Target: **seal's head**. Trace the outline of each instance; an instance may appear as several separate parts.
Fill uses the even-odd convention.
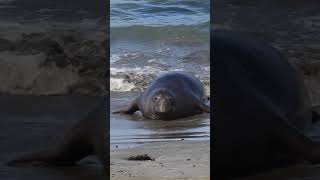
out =
[[[175,99],[173,95],[173,94],[168,91],[161,89],[159,90],[154,92],[150,100],[152,104],[152,109],[153,113],[159,116],[168,115],[171,113],[175,112]]]

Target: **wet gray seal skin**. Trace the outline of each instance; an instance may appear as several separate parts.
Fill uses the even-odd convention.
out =
[[[286,155],[285,160],[291,160],[302,159],[316,163],[320,163],[320,153],[319,142],[314,142],[304,134],[312,124],[312,119],[317,120],[311,114],[317,115],[312,110],[310,101],[302,77],[279,53],[276,49],[259,41],[238,33],[229,31],[217,30],[212,32],[211,40],[212,44],[211,48],[213,72],[212,76],[215,89],[215,95],[213,98],[214,107],[212,128],[213,136],[212,154],[213,160],[213,174],[214,178],[225,179],[229,177],[242,176],[280,166],[279,162],[290,162],[281,160],[282,155]]]
[[[49,149],[45,150],[35,153],[28,154],[13,160],[12,160],[6,164],[10,166],[15,166],[27,164],[38,165],[54,165],[59,166],[68,165],[72,165],[83,158],[89,155],[96,155],[100,161],[104,166],[106,170],[108,161],[106,153],[106,149],[110,147],[106,147],[107,137],[105,133],[107,132],[107,109],[106,105],[107,99],[106,97],[101,97],[94,110],[89,113],[85,118],[81,120],[71,129],[66,134],[61,142]]]
[[[200,80],[194,76],[185,72],[170,72],[161,75],[154,80],[147,89],[128,106],[121,110],[114,112],[114,113],[132,114],[137,111],[141,111],[143,116],[148,119],[154,119],[171,120],[193,115],[204,112],[209,113],[211,108],[205,103],[207,98],[205,95],[203,86]]]

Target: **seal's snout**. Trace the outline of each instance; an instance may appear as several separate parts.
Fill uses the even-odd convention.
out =
[[[166,113],[171,111],[171,106],[172,106],[170,102],[167,102],[169,101],[165,99],[161,99],[159,103],[159,112],[162,113]]]
[[[172,112],[174,108],[173,107],[173,101],[172,97],[167,96],[163,96],[159,95],[161,96],[156,96],[153,98],[154,102],[154,108],[153,108],[156,113],[167,113]]]

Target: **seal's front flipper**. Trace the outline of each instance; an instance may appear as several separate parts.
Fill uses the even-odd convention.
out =
[[[198,98],[194,98],[196,99],[195,104],[196,108],[200,110],[202,112],[206,113],[210,113],[210,105],[209,107],[206,103],[205,105],[205,102],[198,99]]]
[[[205,102],[211,101],[210,100],[210,96],[206,96],[208,95],[205,96],[201,99]]]
[[[203,97],[202,98],[202,103],[203,101],[206,105],[210,106],[210,96],[206,95]]]
[[[139,110],[138,101],[139,97],[137,98],[133,101],[126,107],[125,108],[118,111],[115,111],[111,113],[113,114],[121,113],[126,114],[132,114]]]

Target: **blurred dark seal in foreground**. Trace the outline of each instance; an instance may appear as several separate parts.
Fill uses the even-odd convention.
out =
[[[312,111],[311,102],[302,78],[297,72],[280,54],[276,49],[250,37],[245,35],[230,31],[217,30],[212,32],[211,41],[213,45],[211,49],[213,69],[214,69],[213,77],[215,89],[215,94],[213,101],[215,106],[213,114],[214,119],[213,128],[214,139],[213,148],[213,170],[215,178],[247,175],[253,172],[257,172],[271,168],[301,161],[302,159],[318,163],[320,160],[320,143],[312,140],[306,134],[313,122],[318,120],[318,116],[316,112]]]

